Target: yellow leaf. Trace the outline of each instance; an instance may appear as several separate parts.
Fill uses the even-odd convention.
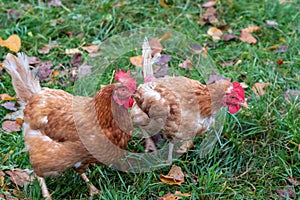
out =
[[[242,31],[246,31],[252,33],[250,32],[255,32],[261,29],[261,27],[257,26],[249,26],[249,27],[242,30]]]
[[[11,35],[8,39],[4,40],[3,41],[0,37],[0,46],[5,47],[6,47],[10,50],[16,53],[20,50],[21,46],[21,40],[18,35],[12,34],[14,35]]]
[[[131,57],[130,60],[131,64],[132,64],[138,67],[142,67],[143,65],[143,60],[142,55],[138,55],[138,56]]]
[[[82,53],[78,48],[75,48],[71,49],[67,49],[66,48],[65,53],[69,55],[69,54]]]
[[[159,0],[160,3],[163,7],[168,8],[169,8],[169,5],[166,4],[164,0]]]
[[[162,36],[159,40],[159,41],[163,41],[168,39],[172,34],[171,32],[168,32]]]
[[[9,96],[11,95],[5,94],[0,94],[1,100],[4,101],[8,101],[13,100],[16,98]]]
[[[164,175],[160,174],[160,180],[164,183],[166,183],[172,185],[181,185],[184,181],[184,175],[180,167],[179,167],[175,165],[173,165],[171,169],[167,175]]]
[[[207,34],[213,38],[213,40],[221,40],[223,33],[221,30],[215,27],[211,27],[208,31]]]

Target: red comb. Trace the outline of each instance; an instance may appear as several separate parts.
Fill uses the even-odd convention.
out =
[[[130,70],[129,68],[127,72],[124,71],[126,70],[120,70],[116,72],[115,77],[116,81],[120,81],[122,79],[126,79],[130,78]]]
[[[245,100],[244,90],[241,85],[237,82],[232,82],[233,86],[233,91],[234,91],[241,97],[242,97],[243,100]]]
[[[127,72],[124,71],[126,70],[120,70],[116,72],[115,77],[116,81],[126,85],[133,91],[137,90],[136,89],[136,81],[134,77],[131,78],[130,75],[130,71],[129,68]]]

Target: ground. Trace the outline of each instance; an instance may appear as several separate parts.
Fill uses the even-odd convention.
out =
[[[205,24],[197,23],[208,9],[202,7],[203,1],[165,1],[166,5],[158,1],[102,1],[62,1],[62,5],[50,7],[41,1],[0,1],[0,38],[5,39],[15,33],[21,38],[22,44],[21,51],[31,56],[35,56],[44,61],[52,61],[54,66],[65,66],[59,72],[75,67],[69,62],[73,55],[65,55],[65,50],[93,44],[97,45],[120,32],[143,27],[162,27],[171,28],[188,36],[196,41],[198,45],[206,47],[209,55],[222,75],[236,81],[245,82],[249,87],[245,89],[250,108],[235,115],[227,114],[220,140],[210,154],[202,160],[197,153],[201,138],[196,141],[195,148],[182,156],[175,163],[189,175],[181,186],[162,184],[159,179],[159,174],[166,174],[170,168],[166,168],[147,173],[135,174],[115,171],[105,166],[91,166],[89,176],[95,186],[102,190],[101,199],[156,199],[170,192],[180,191],[191,195],[185,199],[262,199],[299,198],[300,194],[299,186],[300,176],[299,152],[300,136],[300,101],[288,101],[283,97],[287,90],[300,90],[300,49],[299,45],[300,29],[300,5],[297,0],[291,1],[262,0],[252,1],[216,1],[218,24]],[[32,169],[25,149],[21,132],[7,133],[0,128],[0,170],[5,171],[16,168]],[[54,199],[88,199],[88,189],[77,173],[69,170],[63,176],[56,178],[47,178],[46,181]],[[39,199],[41,195],[39,184],[35,181],[22,187],[16,186],[6,174],[0,184],[0,195],[9,192],[16,198]],[[239,37],[242,30],[250,26],[259,26],[260,30],[250,33],[257,39],[256,43],[250,44],[237,39],[233,41],[215,40],[206,33],[210,27],[218,27],[225,33],[231,33]],[[73,85],[70,75],[66,74],[55,81],[44,81],[43,86],[64,89],[72,93]],[[0,70],[0,95],[5,93],[15,96],[8,74]],[[258,82],[269,83],[263,96],[257,97],[251,89]],[[48,53],[44,54],[39,53],[43,46],[56,40],[57,44]],[[10,50],[0,46],[0,63]],[[181,69],[182,75],[197,77],[196,72]],[[11,111],[0,106],[0,123],[5,115]],[[107,84],[111,78],[109,74],[101,80],[103,84]],[[87,52],[83,52],[83,60],[91,59]],[[225,66],[226,60],[232,62]]]

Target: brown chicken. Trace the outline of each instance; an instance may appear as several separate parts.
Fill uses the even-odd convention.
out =
[[[12,78],[12,83],[16,92],[17,97],[25,104],[24,113],[24,121],[23,126],[26,149],[29,153],[32,166],[41,184],[43,196],[48,199],[51,199],[43,177],[48,176],[56,176],[70,168],[74,168],[90,186],[90,195],[99,192],[90,182],[84,172],[89,163],[107,163],[111,160],[111,155],[107,154],[108,158],[102,157],[103,160],[96,159],[89,151],[95,149],[98,151],[111,151],[108,143],[106,139],[121,149],[125,149],[129,140],[133,129],[128,110],[133,104],[132,94],[136,91],[136,83],[134,79],[130,77],[130,71],[126,73],[122,71],[116,73],[116,79],[117,83],[106,86],[96,93],[93,98],[77,96],[74,96],[62,90],[45,88],[41,88],[39,83],[35,78],[29,68],[27,58],[25,54],[19,53],[17,57],[11,54],[8,54],[3,64],[6,69]],[[81,139],[88,140],[91,138],[94,142],[96,137],[100,138],[99,145],[91,146]],[[114,118],[115,113],[118,113],[119,119]]]
[[[183,144],[175,152],[186,152],[187,148],[191,146],[193,138],[197,135],[203,134],[214,122],[217,113],[223,105],[228,107],[229,112],[233,114],[239,111],[241,106],[246,106],[244,94],[244,90],[238,82],[231,82],[227,80],[220,80],[207,86],[202,84],[198,81],[181,76],[177,77],[154,78],[152,67],[153,60],[150,48],[144,42],[143,47],[143,67],[145,83],[139,86],[134,96],[136,102],[131,111],[131,116],[134,124],[140,127],[146,140],[146,151],[152,150],[156,153],[156,148],[153,142],[148,135],[155,135],[160,132],[170,141],[169,148],[168,161],[170,162],[172,159],[174,144],[180,142]]]

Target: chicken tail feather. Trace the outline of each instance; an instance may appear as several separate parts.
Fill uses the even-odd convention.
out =
[[[5,68],[10,75],[12,79],[12,83],[17,96],[22,102],[27,103],[32,96],[36,93],[40,92],[41,91],[41,87],[38,80],[34,77],[34,75],[29,68],[28,60],[26,55],[23,53],[19,53],[18,52],[17,57],[12,54],[9,53],[6,57],[3,63],[4,68]]]

